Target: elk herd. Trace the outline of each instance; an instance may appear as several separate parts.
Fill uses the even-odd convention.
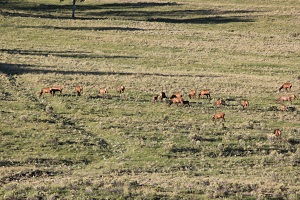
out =
[[[179,92],[172,95],[168,98],[165,92],[161,92],[157,95],[154,95],[152,100],[155,102],[166,100],[168,108],[173,104],[178,105],[180,104],[184,106],[190,107],[190,102],[183,99],[183,95]],[[292,103],[293,100],[298,99],[294,93],[290,95],[285,95],[281,96],[274,101],[277,102],[282,103],[281,108],[282,112],[287,110],[287,105],[282,104],[286,101]],[[42,89],[39,94],[40,98],[44,94],[49,93],[53,97],[57,91],[62,95],[63,86],[54,86],[52,87],[47,87]],[[217,120],[221,120],[225,122],[225,112],[221,112],[213,115],[212,120],[214,123]],[[205,89],[206,90],[201,90],[198,94],[199,99],[204,97],[211,100],[211,94],[209,90]],[[291,92],[292,84],[290,83],[285,83],[278,89],[279,93],[283,89],[288,92]],[[79,85],[75,87],[75,91],[77,96],[81,96],[83,91],[83,87]],[[226,105],[223,99],[219,99],[214,102],[214,106],[218,107]],[[188,95],[189,99],[197,98],[197,93],[196,90],[190,90]],[[250,106],[248,100],[245,99],[241,101],[240,105],[244,109]],[[281,129],[275,129],[274,134],[279,141],[281,134]],[[108,88],[100,88],[98,93],[102,95],[104,94],[108,94]],[[119,94],[124,93],[126,86],[120,85],[118,89]]]

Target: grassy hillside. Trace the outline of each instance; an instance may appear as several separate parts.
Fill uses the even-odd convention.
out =
[[[300,99],[300,56],[300,6],[297,0],[278,1],[248,0],[202,0],[163,1],[159,0],[140,1],[92,0],[77,3],[75,19],[71,19],[71,1],[47,0],[11,0],[0,2],[0,156],[0,196],[4,199],[211,199],[215,198],[234,199],[299,199],[300,193],[299,175],[300,155]],[[165,101],[153,103],[152,98],[163,90],[169,96],[180,91],[184,99],[190,101],[190,107],[172,105],[168,107]],[[198,91],[209,88],[212,98],[187,98],[191,88]],[[42,88],[60,85],[64,87],[62,94],[57,93],[53,98],[50,94],[39,95]],[[291,102],[274,102],[279,96],[295,94],[298,98]],[[214,123],[210,119],[218,112],[225,112],[225,122],[218,120]],[[291,91],[277,91],[285,81],[293,84]],[[78,84],[83,86],[83,94],[76,97],[75,88]],[[276,128],[282,130],[281,140],[277,140],[273,133]],[[226,101],[224,106],[216,107],[213,103],[220,98]],[[250,106],[244,110],[240,104],[243,99],[249,100]],[[105,87],[109,90],[107,95],[99,95],[99,89]],[[125,92],[120,94],[117,89],[121,85],[125,86]],[[281,104],[287,105],[287,111],[281,111]]]

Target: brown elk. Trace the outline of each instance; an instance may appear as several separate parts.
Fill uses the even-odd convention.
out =
[[[119,88],[119,93],[124,93],[125,89],[125,88],[122,84]]]
[[[167,97],[165,93],[166,92],[162,92],[159,94],[159,98],[161,102],[163,99],[167,99]]]
[[[100,88],[99,93],[102,94],[107,94],[108,92],[107,88]]]
[[[221,112],[222,113],[217,113],[213,116],[212,121],[216,122],[214,121],[218,119],[223,119],[221,120],[225,121],[225,113]]]
[[[292,85],[291,83],[284,83],[279,89],[280,92],[282,90],[280,89],[285,89],[287,92],[288,90],[291,91]]]
[[[249,104],[248,100],[243,100],[241,103],[241,105],[243,108],[244,109],[249,106]]]
[[[83,87],[78,85],[78,86],[75,87],[75,89],[77,96],[81,96],[81,94],[83,91]]]
[[[225,105],[225,101],[222,99],[218,100],[213,104],[216,106],[220,106]]]
[[[296,95],[292,94],[294,95],[286,96],[282,96],[278,98],[275,102],[279,102],[290,101],[292,105],[292,101],[297,98]]]
[[[39,96],[41,97],[43,94],[48,93],[51,95],[53,95],[52,92],[51,88],[49,87],[45,88],[42,88]]]
[[[277,139],[280,140],[281,139],[281,135],[282,133],[280,129],[275,129],[274,132],[273,132]]]
[[[200,91],[198,97],[199,95],[199,98],[203,96],[207,96],[206,97],[211,99],[210,95],[210,91],[208,90],[202,90]]]
[[[171,99],[168,104],[169,108],[173,103],[176,104],[178,107],[179,102],[181,104],[183,104],[183,99],[181,93],[177,93],[173,95],[172,95],[170,99]]]
[[[193,96],[194,99],[196,96],[196,90],[192,90],[188,93],[190,94],[188,95],[191,100]]]
[[[287,111],[287,106],[282,104],[281,107],[281,111],[284,111],[282,112]]]
[[[63,87],[61,86],[53,86],[55,87],[51,87],[51,91],[53,96],[55,95],[55,92],[60,92],[61,95],[62,93]]]

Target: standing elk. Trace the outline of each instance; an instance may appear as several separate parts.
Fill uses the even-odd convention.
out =
[[[273,132],[277,139],[278,140],[282,139],[281,138],[282,133],[280,129],[275,129],[274,132]]]
[[[119,93],[124,93],[125,89],[125,88],[122,84],[119,88]]]
[[[290,101],[292,105],[292,101],[297,98],[296,95],[292,94],[294,95],[286,96],[282,96],[278,98],[275,102],[279,102]]]
[[[198,97],[201,98],[199,97],[205,96],[206,96],[206,97],[211,99],[210,92],[209,90],[201,90],[199,93]]]
[[[241,103],[241,105],[243,108],[244,109],[249,106],[249,104],[248,100],[243,100]]]
[[[83,87],[78,85],[78,86],[75,87],[75,89],[77,96],[81,96],[81,94],[83,91]]]
[[[100,88],[99,93],[102,94],[107,94],[108,92],[107,88]]]
[[[45,88],[42,88],[39,96],[41,97],[43,94],[48,93],[51,95],[53,95],[52,92],[51,88],[49,87]]]
[[[225,121],[225,113],[221,112],[222,113],[217,113],[213,116],[212,121],[216,122],[214,121],[218,119],[223,119],[221,120]]]
[[[63,87],[61,86],[53,86],[55,87],[51,87],[51,91],[53,96],[55,95],[55,92],[60,92],[61,95],[62,93]]]
[[[188,93],[190,94],[188,95],[191,100],[193,96],[194,99],[196,96],[196,90],[192,90]]]
[[[282,89],[285,89],[287,92],[288,90],[291,91],[292,85],[291,83],[284,83],[279,89],[280,92]]]

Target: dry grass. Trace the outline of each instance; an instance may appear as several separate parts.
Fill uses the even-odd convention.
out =
[[[1,110],[0,147],[1,151],[0,166],[0,193],[4,199],[121,199],[132,198],[155,199],[210,199],[214,198],[237,199],[298,199],[300,190],[298,174],[299,158],[299,105],[299,98],[283,112],[275,101],[280,95],[295,94],[299,96],[300,69],[299,64],[300,37],[299,28],[299,6],[297,1],[238,1],[234,0],[218,1],[198,1],[192,0],[165,2],[154,0],[145,2],[91,1],[77,4],[77,20],[71,20],[69,2],[60,3],[56,0],[16,1],[0,3],[0,71],[0,100]],[[162,91],[170,95],[180,91],[186,101],[190,89],[207,89],[211,91],[212,99],[190,99],[191,107],[167,106],[165,102],[152,103],[152,97]],[[64,85],[63,94],[52,97],[46,93],[42,98],[38,97],[41,88],[55,85]],[[292,92],[277,91],[283,82],[293,82]],[[216,112],[225,112],[225,122],[210,122]],[[277,141],[271,133],[278,127],[283,131],[282,141]],[[83,96],[77,97],[75,91],[77,85],[83,85]],[[239,102],[247,98],[251,106],[243,110]],[[212,104],[218,99],[224,99],[227,105],[216,107]],[[99,89],[107,87],[108,95],[99,95]],[[118,94],[119,85],[125,85],[125,93]]]

